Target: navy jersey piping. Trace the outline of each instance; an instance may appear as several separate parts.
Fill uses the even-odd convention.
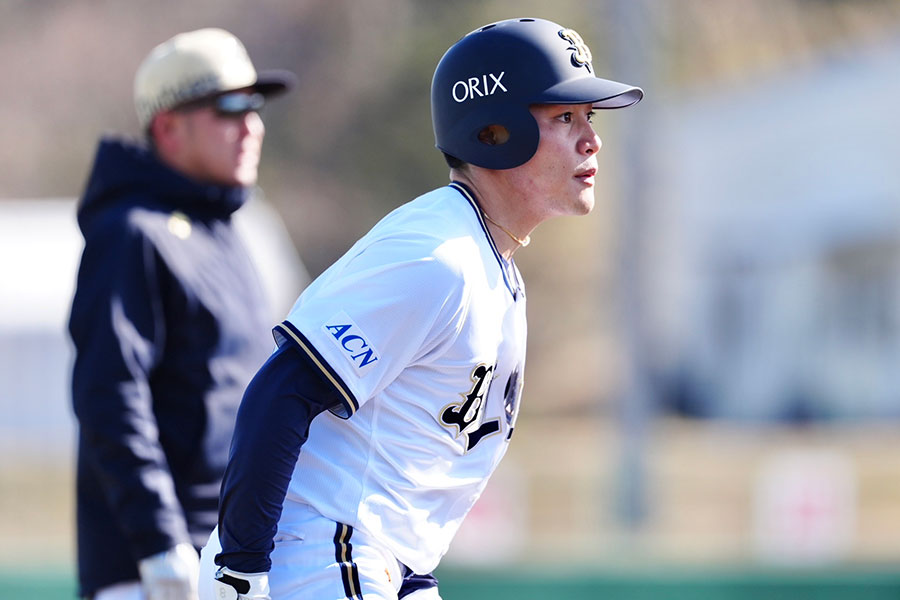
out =
[[[347,600],[363,600],[360,583],[358,567],[352,558],[352,545],[350,541],[353,531],[351,526],[341,523],[337,523],[334,539],[335,549],[335,559],[340,568],[343,587]]]
[[[278,343],[280,337],[285,340],[293,342],[300,350],[304,352],[321,371],[326,378],[333,384],[343,399],[344,414],[331,410],[332,414],[345,419],[349,418],[359,409],[359,404],[352,392],[344,383],[342,379],[330,366],[325,358],[321,356],[310,341],[289,321],[284,321],[272,329]]]
[[[503,275],[504,283],[515,301],[518,297],[518,286],[513,284],[513,280],[514,276],[509,271],[513,269],[513,261],[506,262],[498,250],[492,237],[488,229],[480,206],[474,193],[463,183],[456,181],[452,181],[448,186],[455,189],[467,200],[474,211],[478,219],[500,268]]]

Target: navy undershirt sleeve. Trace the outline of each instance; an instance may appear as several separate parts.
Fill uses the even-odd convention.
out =
[[[269,557],[289,482],[302,446],[308,437],[310,423],[318,414],[339,404],[341,398],[335,386],[307,356],[292,343],[284,343],[261,368],[246,389],[238,413],[229,459],[221,490],[218,528],[222,552],[215,557],[216,564],[244,573],[267,572],[272,564]]]

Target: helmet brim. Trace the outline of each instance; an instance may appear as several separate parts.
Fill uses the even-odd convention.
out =
[[[561,82],[545,90],[533,103],[558,104],[576,104],[591,103],[595,109],[614,109],[627,107],[637,103],[643,98],[643,92],[641,88],[618,82],[595,77],[581,77]]]

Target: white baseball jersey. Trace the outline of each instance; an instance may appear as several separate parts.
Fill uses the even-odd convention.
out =
[[[360,529],[377,539],[403,563],[417,573],[431,573],[449,547],[450,541],[507,449],[519,408],[525,360],[526,324],[524,287],[515,263],[502,260],[489,234],[477,203],[465,187],[455,183],[422,196],[390,213],[303,292],[284,323],[275,329],[280,343],[296,343],[314,359],[342,392],[345,401],[338,414],[325,413],[315,418],[292,475],[278,529],[289,532],[294,513],[307,503],[329,519]]]

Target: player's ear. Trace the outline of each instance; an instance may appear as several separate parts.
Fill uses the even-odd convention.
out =
[[[510,134],[506,127],[494,124],[496,125],[489,125],[481,130],[478,135],[478,140],[486,145],[493,146],[505,144],[509,140]]]

